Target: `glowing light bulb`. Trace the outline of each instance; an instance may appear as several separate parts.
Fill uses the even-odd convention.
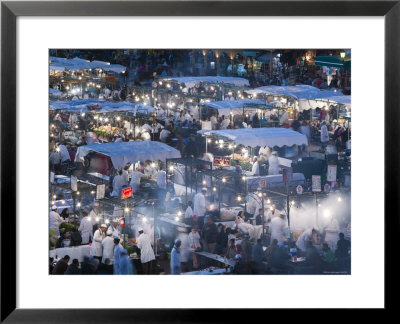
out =
[[[115,119],[118,121],[122,120],[121,119],[119,116]]]
[[[53,198],[56,199],[56,195],[53,195]]]
[[[179,219],[179,217],[175,217],[175,221],[178,221]]]
[[[65,200],[61,200],[61,203],[64,204],[65,204]]]
[[[106,224],[109,224],[109,220],[107,218],[105,221]]]
[[[142,220],[145,224],[147,221],[146,216],[145,218],[144,216]]]
[[[125,208],[124,210],[125,212],[129,212],[129,208]]]
[[[222,148],[223,148],[223,144],[219,144],[219,147]]]
[[[270,204],[271,203],[270,199],[267,199],[267,204]]]
[[[226,181],[226,179],[224,178],[222,178],[222,182],[225,183]]]
[[[182,212],[180,211],[178,211],[177,215],[180,216],[182,215]]]
[[[207,140],[209,144],[210,143],[213,141],[210,139]]]
[[[170,171],[174,171],[174,167],[172,166],[170,166],[169,169]]]
[[[81,203],[79,201],[77,204],[77,207],[80,207],[81,205]]]
[[[246,177],[244,176],[242,176],[242,180],[245,181],[246,179]]]
[[[342,200],[341,196],[340,198],[339,196],[337,200],[339,201],[337,202],[339,202],[343,201]]]
[[[238,195],[237,200],[240,202],[242,198],[239,196]]]
[[[204,181],[203,179],[202,184],[205,185],[206,183],[205,179]]]
[[[216,186],[215,188],[214,186],[212,190],[215,192],[217,190]]]
[[[96,217],[95,221],[96,220],[97,223],[99,221],[99,217]]]
[[[156,166],[154,162],[152,164],[151,162],[151,167],[154,168],[156,167],[154,166]]]

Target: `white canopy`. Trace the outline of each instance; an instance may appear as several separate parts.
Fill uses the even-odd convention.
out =
[[[282,128],[243,128],[241,129],[211,130],[201,130],[197,133],[206,134],[210,134],[225,137],[233,141],[238,145],[251,146],[249,147],[263,146],[267,146],[271,147],[276,146],[280,147],[284,146],[301,145],[308,145],[307,137],[304,135],[290,129]]]
[[[255,94],[264,93],[268,95],[282,95],[298,99],[299,111],[306,110],[311,108],[315,108],[320,107],[322,103],[328,104],[328,102],[342,104],[349,108],[351,107],[351,96],[343,95],[340,91],[334,90],[320,90],[315,87],[307,85],[298,85],[294,86],[266,86],[257,88],[250,90],[244,91],[249,94]]]
[[[227,116],[228,115],[232,112],[235,113],[242,113],[244,107],[248,105],[260,105],[266,107],[267,107],[267,103],[265,101],[261,100],[244,99],[242,100],[228,100],[222,101],[206,102],[202,103],[202,105],[213,108],[217,110],[218,110],[219,114]]]
[[[82,100],[54,101],[50,101],[50,109],[55,110],[65,110],[69,112],[75,112],[79,111],[86,112],[90,111],[88,106],[95,105],[99,106],[95,111],[102,112],[129,112],[131,111],[141,113],[148,114],[154,111],[153,107],[140,104],[134,104],[130,102],[117,102],[95,99],[84,99]]]
[[[264,93],[268,95],[282,95],[299,99],[309,99],[318,97],[319,93],[321,92],[318,88],[311,86],[307,85],[285,86],[276,86],[272,85],[270,86],[265,86],[257,88],[250,90],[245,90],[246,93],[251,94],[255,94]]]
[[[68,70],[72,71],[76,71],[90,69],[102,69],[106,71],[112,71],[117,73],[121,73],[127,69],[123,66],[118,64],[110,64],[109,62],[97,61],[92,61],[81,59],[77,57],[71,59],[56,57],[50,57],[50,70],[61,71]]]
[[[187,88],[192,88],[201,83],[202,82],[204,82],[216,84],[220,83],[227,84],[232,84],[236,86],[249,86],[249,82],[247,79],[235,77],[231,77],[211,76],[202,76],[200,77],[177,77],[167,78],[167,79],[176,81],[176,82],[185,84]]]
[[[129,162],[134,163],[138,161],[142,161],[149,160],[153,161],[158,160],[164,161],[168,158],[180,158],[182,154],[178,150],[160,142],[152,141],[134,141],[130,142],[118,142],[80,146],[77,151],[75,161],[77,162],[84,158],[89,152],[94,151],[110,157],[112,161],[114,168],[119,169],[124,167]]]

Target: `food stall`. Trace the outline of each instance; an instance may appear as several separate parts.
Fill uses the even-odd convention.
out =
[[[180,158],[181,154],[179,151],[161,142],[147,141],[133,141],[129,142],[118,142],[80,146],[77,151],[75,159],[75,162],[84,162],[88,155],[92,155],[92,160],[96,155],[106,157],[108,168],[104,169],[98,168],[98,172],[105,175],[110,174],[111,168],[116,169],[121,169],[129,162],[133,164],[139,161],[147,161],[145,160],[155,161],[160,160],[165,162],[167,158]]]
[[[239,114],[243,119],[251,114],[256,114],[256,113],[260,115],[260,120],[262,119],[264,110],[267,109],[274,109],[275,107],[266,103],[266,102],[262,100],[248,99],[243,99],[239,100],[227,100],[223,101],[203,102],[200,106],[200,116],[204,119],[212,116],[215,112],[219,117],[223,116],[228,117],[232,120]]]
[[[198,192],[199,186],[203,186],[202,180],[197,179],[200,177],[199,173],[204,170],[208,170],[212,169],[212,163],[204,160],[188,157],[190,158],[174,158],[166,160],[166,164],[167,176],[171,179],[174,186],[175,196],[185,196],[185,202],[189,201],[188,200],[188,193],[190,198],[191,197]]]

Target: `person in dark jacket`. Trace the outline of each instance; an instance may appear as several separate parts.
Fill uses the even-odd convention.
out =
[[[286,273],[287,271],[287,262],[289,258],[289,255],[287,249],[283,243],[281,243],[272,251],[271,260],[271,268],[273,268],[279,272]]]
[[[308,241],[306,244],[306,249],[305,256],[306,260],[304,266],[308,267],[307,272],[310,272],[314,274],[320,272],[321,266],[321,258],[319,254],[312,241]]]
[[[257,243],[254,246],[253,245],[251,258],[252,264],[253,273],[258,274],[262,273],[262,264],[264,257],[264,253],[263,248],[261,243],[261,239],[257,239]]]
[[[61,235],[59,239],[58,239],[56,244],[56,248],[63,248],[64,246],[64,240],[69,240],[70,235],[69,231],[65,231],[64,229],[64,231]]]
[[[225,254],[225,253],[227,249],[228,239],[228,235],[226,234],[224,226],[220,223],[219,223],[217,227],[217,232],[218,230],[216,241],[216,248],[215,253],[218,254]]]
[[[68,263],[70,259],[71,258],[67,255],[65,255],[62,259],[58,261],[54,267],[53,272],[53,274],[59,275],[63,275],[67,269],[68,267]]]
[[[350,241],[346,239],[345,238],[343,233],[339,233],[339,239],[337,243],[337,247],[335,251],[335,256],[336,256],[339,269],[342,270],[350,271],[350,253],[349,255],[350,247]]]
[[[79,263],[78,259],[73,259],[72,263],[69,265],[65,273],[66,274],[72,275],[81,274],[81,271],[79,267]]]
[[[213,221],[211,217],[206,217],[206,222],[203,227],[202,231],[201,236],[203,239],[203,249],[205,252],[214,253],[216,245],[217,237],[217,228]]]

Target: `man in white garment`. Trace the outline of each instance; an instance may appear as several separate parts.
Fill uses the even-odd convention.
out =
[[[49,222],[50,228],[50,232],[53,228],[56,236],[59,237],[60,235],[59,229],[59,225],[64,222],[65,222],[63,218],[57,213],[57,206],[53,205],[50,212],[50,224]]]
[[[161,166],[159,171],[155,173],[154,177],[157,179],[157,183],[158,187],[162,189],[166,189],[166,171],[163,170]]]
[[[113,222],[109,225],[108,230],[111,230],[112,234],[112,236],[118,236],[120,235],[119,224],[119,219],[115,217],[112,221]]]
[[[303,252],[305,252],[307,247],[307,242],[309,241],[313,241],[313,235],[316,234],[316,230],[314,228],[310,228],[303,231],[303,232],[298,238],[296,242],[296,245],[298,249],[299,249]]]
[[[222,121],[221,125],[221,129],[227,129],[228,125],[229,127],[230,121],[229,117],[224,117],[226,118]]]
[[[206,188],[202,188],[200,193],[197,193],[194,197],[193,202],[194,200],[194,208],[193,213],[198,217],[204,216],[207,209],[206,208],[206,201],[205,197],[207,190]]]
[[[93,203],[93,207],[89,214],[90,219],[93,226],[99,221],[99,215],[100,217],[99,208],[99,203],[100,202],[96,201]]]
[[[116,197],[120,197],[121,195],[121,191],[125,184],[124,179],[124,178],[122,175],[122,170],[119,170],[118,173],[119,174],[115,176],[113,180],[113,190],[111,194],[111,196]]]
[[[218,122],[216,116],[215,112],[211,117],[210,119],[211,123],[212,130],[215,130],[216,128],[216,126]]]
[[[284,211],[280,211],[279,213],[279,217],[274,217],[271,221],[270,225],[271,233],[271,242],[275,239],[277,239],[278,243],[278,244],[283,243],[286,241],[287,237],[286,238],[286,233],[288,226],[286,216]]]
[[[255,157],[253,159],[252,173],[254,176],[258,176],[260,175],[259,168],[259,164],[258,159],[259,158]]]
[[[324,120],[322,123],[321,129],[321,133],[320,136],[321,142],[323,146],[327,145],[327,144],[329,141],[329,135],[326,123]]]
[[[114,240],[112,234],[113,233],[111,229],[108,229],[106,233],[107,236],[102,240],[102,247],[103,251],[102,258],[101,262],[105,265],[108,272],[108,273],[112,274],[113,267],[114,251]]]
[[[58,146],[61,156],[61,163],[66,163],[70,162],[70,156],[67,147],[64,145],[59,144]]]
[[[188,206],[185,212],[185,215],[184,216],[185,222],[190,219],[192,219],[193,213],[192,204],[193,206],[192,201],[188,201]]]
[[[129,185],[133,187],[133,191],[134,193],[137,192],[140,186],[140,181],[142,177],[146,177],[144,173],[143,174],[142,169],[140,166],[139,169],[132,172],[131,175],[131,180]]]
[[[268,173],[268,175],[278,175],[279,173],[279,160],[277,156],[278,155],[276,151],[273,151],[271,155],[268,160],[269,164]]]
[[[163,143],[164,142],[166,141],[168,137],[171,133],[170,131],[164,128],[160,133],[160,139]]]
[[[152,268],[151,266],[152,260],[155,260],[155,257],[153,249],[151,245],[151,243],[149,235],[143,232],[143,228],[138,228],[139,236],[137,240],[137,246],[141,251],[141,259],[142,267],[144,274],[151,274],[152,272]]]
[[[78,230],[81,234],[82,240],[82,244],[88,244],[91,239],[92,241],[93,237],[93,225],[91,217],[88,214],[87,210],[84,210],[83,213],[84,216],[81,221]]]
[[[144,164],[144,174],[147,176],[154,176],[156,172],[155,165],[155,164],[150,161],[145,161]]]
[[[190,111],[186,111],[185,117],[184,115],[186,121],[193,121],[193,119],[189,112]]]
[[[105,237],[105,233],[107,229],[107,228],[106,224],[102,224],[101,226],[94,234],[93,240],[90,253],[91,253],[91,255],[98,259],[100,261],[102,257],[103,251],[102,242]]]

